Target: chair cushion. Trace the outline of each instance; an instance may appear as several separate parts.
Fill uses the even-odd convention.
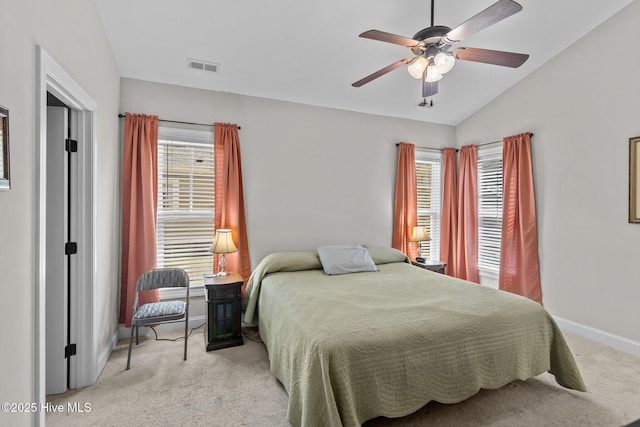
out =
[[[155,321],[162,321],[175,320],[184,317],[186,310],[186,305],[185,301],[174,300],[162,302],[148,303],[141,306],[137,309],[134,315],[134,322],[139,324],[142,323],[149,323]]]

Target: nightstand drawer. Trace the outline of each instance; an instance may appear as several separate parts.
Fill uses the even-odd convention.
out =
[[[210,300],[228,299],[233,298],[239,298],[241,291],[241,287],[232,285],[220,285],[216,286],[207,286],[207,299]]]

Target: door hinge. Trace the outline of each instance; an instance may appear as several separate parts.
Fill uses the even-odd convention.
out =
[[[69,242],[65,244],[65,255],[67,255],[76,254],[78,250],[77,246],[77,242]]]
[[[77,152],[78,150],[78,144],[77,140],[67,139],[65,141],[65,150],[69,152]]]
[[[65,347],[65,358],[69,358],[71,356],[75,356],[77,353],[77,349],[76,344],[70,344],[66,346]]]

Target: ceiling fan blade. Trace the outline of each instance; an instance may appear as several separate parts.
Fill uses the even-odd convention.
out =
[[[484,63],[516,68],[520,66],[529,58],[529,54],[524,54],[484,49],[459,47],[453,50],[453,54],[457,59]]]
[[[414,59],[413,57],[406,57],[394,63],[371,74],[358,81],[353,83],[352,86],[359,87],[369,82],[390,72],[403,65],[408,63]]]
[[[423,82],[422,87],[422,96],[423,98],[427,98],[436,95],[438,92],[438,83],[437,81],[433,82],[427,82],[423,77],[422,82]]]
[[[512,0],[499,0],[488,8],[477,14],[460,25],[447,33],[444,37],[447,42],[452,43],[464,40],[471,35],[484,29],[522,10],[522,6],[518,3]]]
[[[367,38],[399,45],[407,47],[413,47],[419,45],[420,43],[419,41],[409,38],[377,30],[370,30],[360,34],[359,37]]]

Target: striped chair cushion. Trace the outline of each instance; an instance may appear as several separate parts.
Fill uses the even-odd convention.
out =
[[[138,308],[134,316],[134,320],[146,321],[159,320],[171,320],[166,317],[170,317],[173,319],[178,319],[184,316],[186,309],[186,303],[183,301],[168,301],[164,302],[147,303]]]

